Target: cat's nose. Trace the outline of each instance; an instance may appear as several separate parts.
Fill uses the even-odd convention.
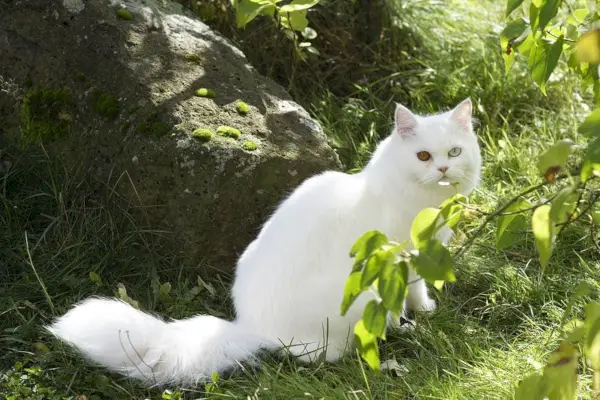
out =
[[[448,167],[446,166],[442,166],[444,167],[439,167],[438,170],[443,173],[446,173],[448,169]]]

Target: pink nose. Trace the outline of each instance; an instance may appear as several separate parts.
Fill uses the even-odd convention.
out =
[[[448,169],[448,167],[446,166],[442,166],[444,167],[439,167],[438,170],[443,173],[446,173]]]

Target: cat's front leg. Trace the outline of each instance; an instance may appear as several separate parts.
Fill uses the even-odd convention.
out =
[[[436,302],[428,296],[428,293],[425,281],[421,278],[411,269],[409,272],[409,282],[408,293],[406,303],[411,310],[416,311],[432,311],[436,309]]]

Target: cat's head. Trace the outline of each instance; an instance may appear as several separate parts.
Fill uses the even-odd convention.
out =
[[[463,101],[450,111],[430,116],[418,116],[402,105],[397,105],[395,113],[395,123],[394,130],[389,140],[392,152],[391,156],[394,160],[395,168],[402,168],[402,177],[420,185],[429,186],[433,189],[441,189],[446,185],[450,190],[453,184],[460,192],[470,191],[476,184],[479,178],[481,167],[481,158],[479,146],[472,125],[472,103],[469,98]]]

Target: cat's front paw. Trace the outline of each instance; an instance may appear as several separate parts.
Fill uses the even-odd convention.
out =
[[[419,304],[413,309],[416,311],[428,312],[433,311],[437,308],[435,300],[428,298],[426,298]]]

